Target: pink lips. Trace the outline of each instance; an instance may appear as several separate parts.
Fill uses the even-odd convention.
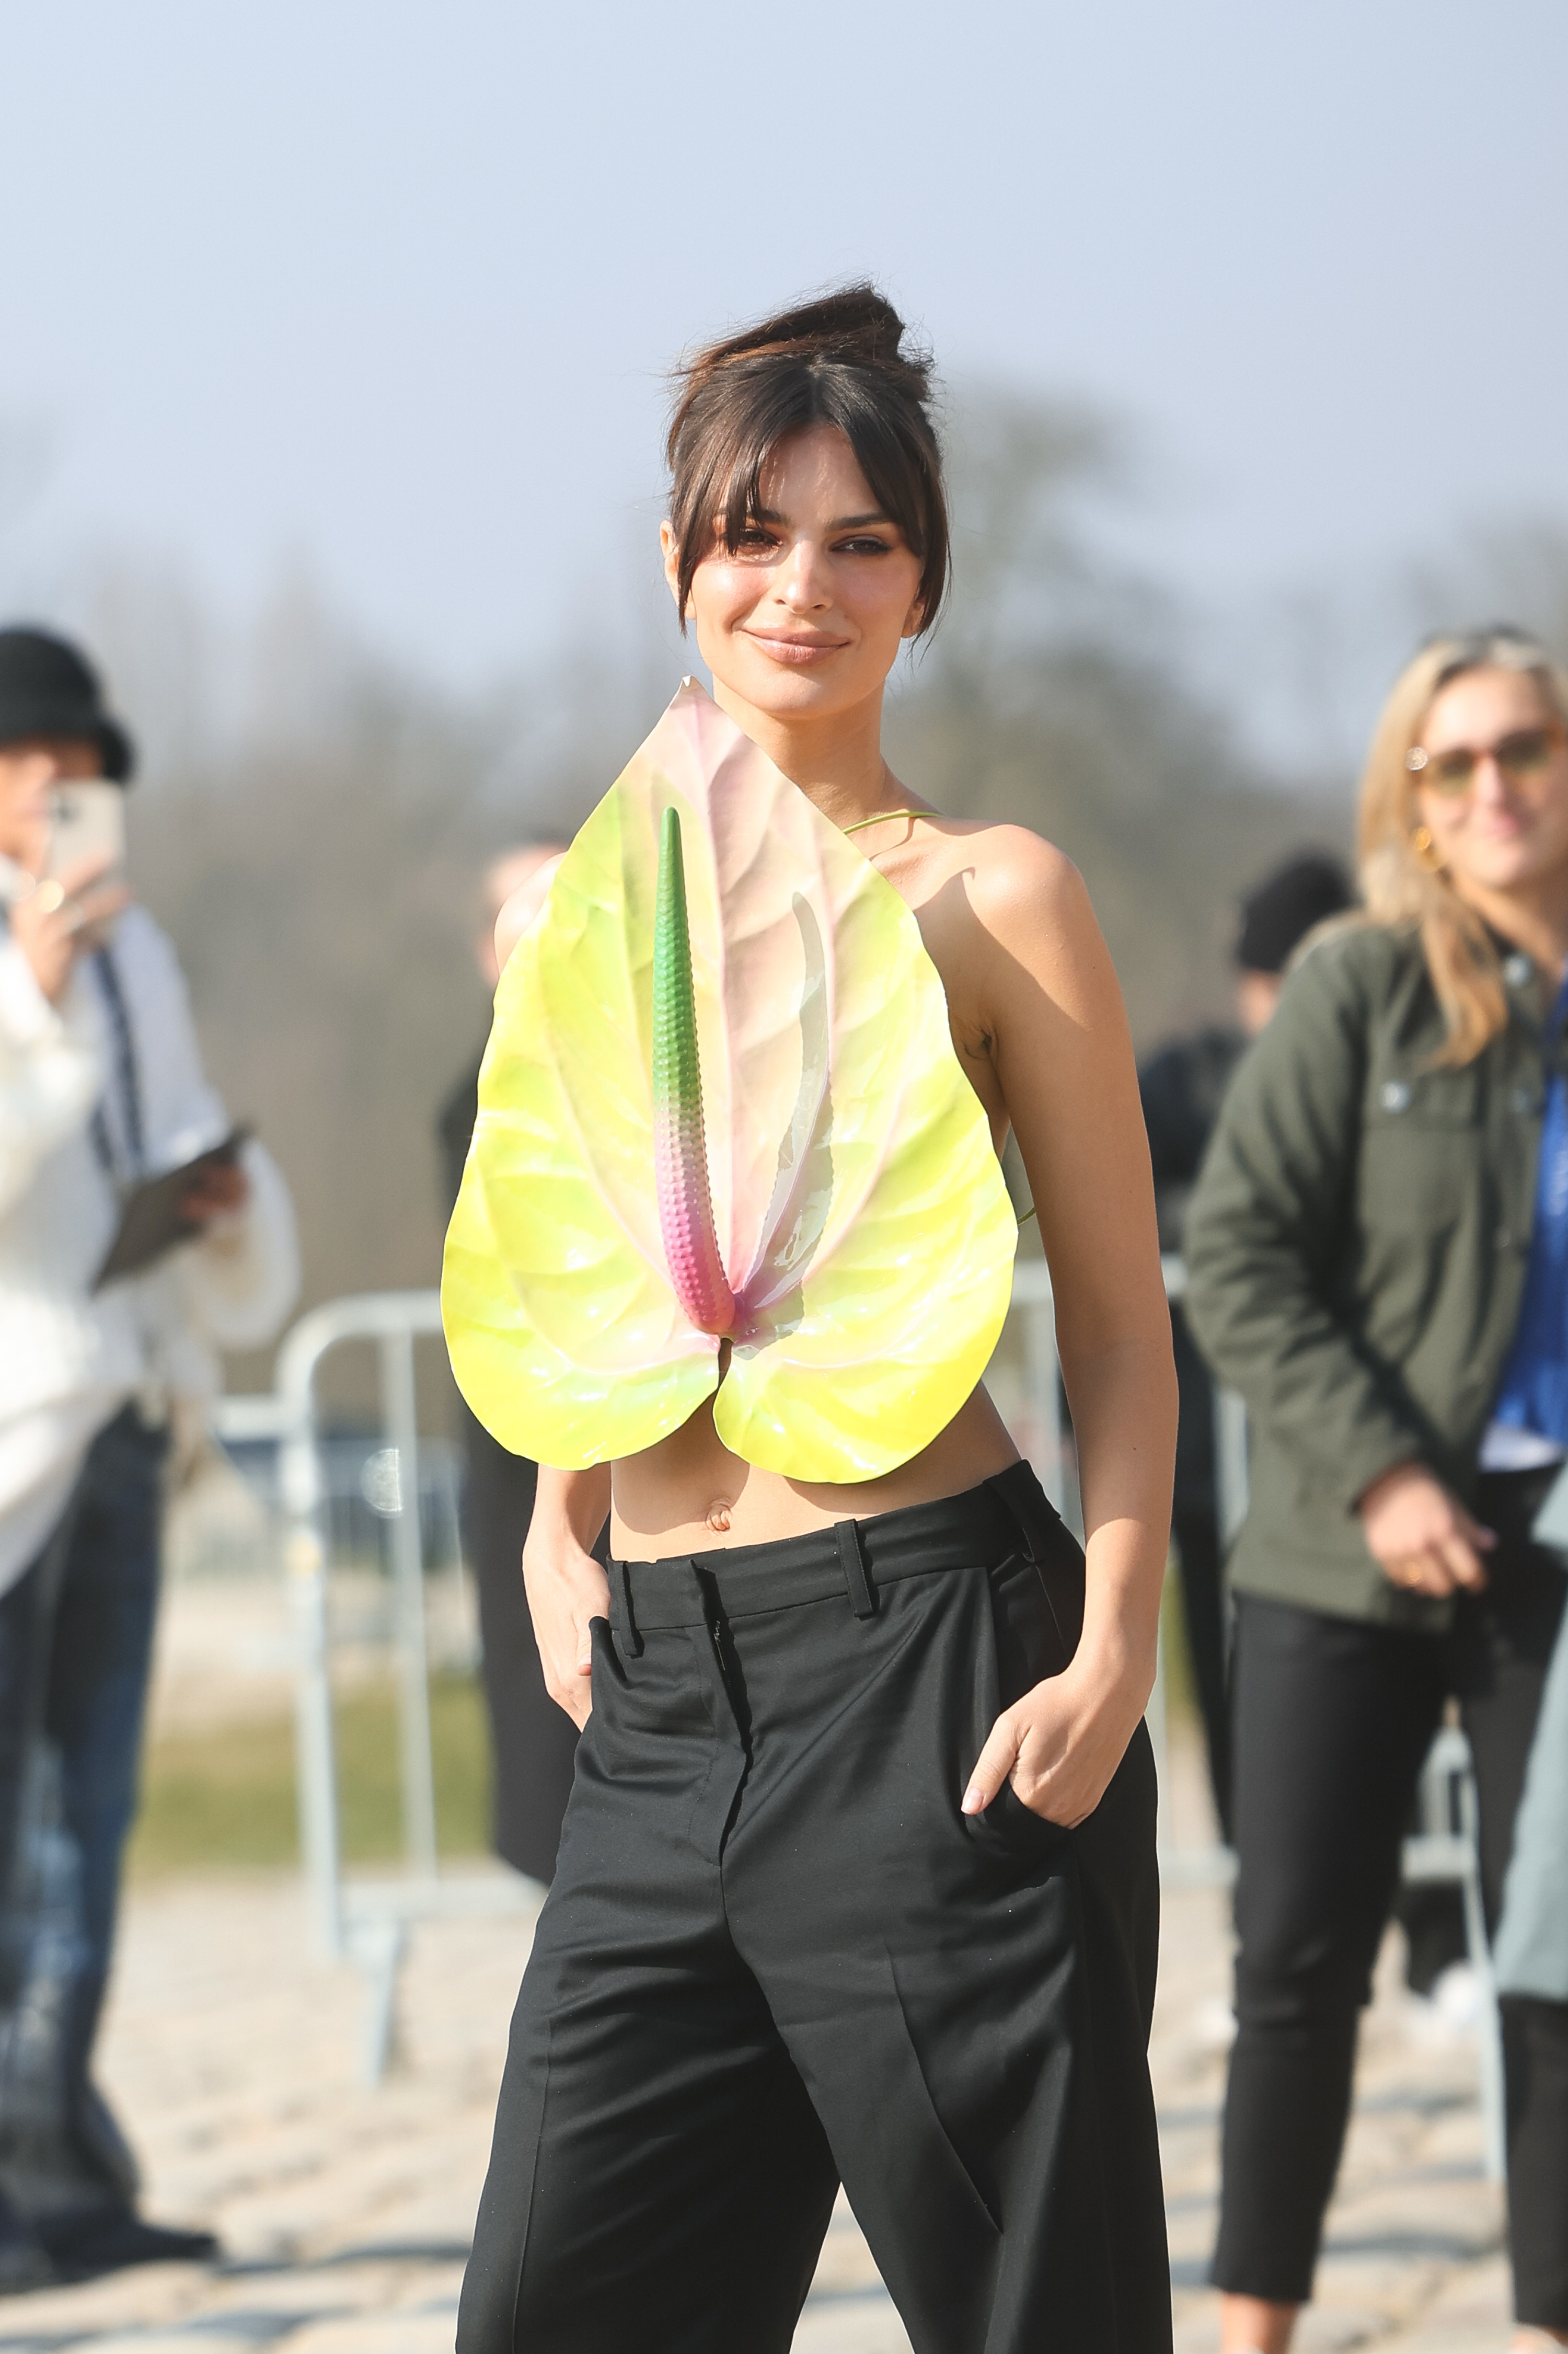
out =
[[[795,638],[775,635],[753,631],[747,633],[773,658],[784,663],[802,665],[843,649],[848,643],[847,640]]]

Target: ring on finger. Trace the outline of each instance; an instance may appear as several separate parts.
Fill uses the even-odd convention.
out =
[[[55,913],[65,904],[66,893],[58,878],[47,877],[37,885],[32,896],[41,913],[48,914]]]

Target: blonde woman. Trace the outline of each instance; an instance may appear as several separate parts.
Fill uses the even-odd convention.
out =
[[[1310,948],[1230,1095],[1191,1212],[1189,1315],[1212,1363],[1245,1395],[1254,1438],[1252,1511],[1234,1556],[1238,2031],[1225,2105],[1223,2213],[1214,2265],[1226,2353],[1283,2354],[1307,2297],[1349,2112],[1358,2017],[1397,1882],[1400,1843],[1420,1766],[1449,1693],[1459,1694],[1478,1776],[1485,1894],[1495,1921],[1544,1675],[1564,1601],[1564,1557],[1531,1540],[1531,1522],[1568,1450],[1568,1119],[1561,1066],[1568,990],[1568,680],[1522,636],[1499,631],[1428,645],[1398,680],[1374,736],[1361,791],[1360,852],[1366,910]],[[1511,2251],[1520,2346],[1568,2338],[1568,2001],[1505,1999]]]

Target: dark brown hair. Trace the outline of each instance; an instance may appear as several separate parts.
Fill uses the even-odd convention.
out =
[[[788,435],[820,422],[842,431],[880,507],[920,561],[921,632],[936,620],[948,581],[949,538],[940,448],[930,413],[932,363],[928,352],[902,349],[905,323],[874,286],[859,284],[833,292],[694,353],[681,365],[666,452],[672,481],[670,520],[678,553],[678,598],[683,631],[694,572],[719,534],[731,555],[761,505],[760,475],[773,449]]]

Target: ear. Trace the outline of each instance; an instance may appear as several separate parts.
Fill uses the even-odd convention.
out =
[[[924,599],[917,597],[909,608],[900,631],[901,638],[905,640],[912,639],[917,635],[923,624],[925,614]]]
[[[680,598],[679,577],[679,563],[680,550],[670,521],[666,518],[660,525],[660,537],[664,576],[672,595],[679,609]]]

